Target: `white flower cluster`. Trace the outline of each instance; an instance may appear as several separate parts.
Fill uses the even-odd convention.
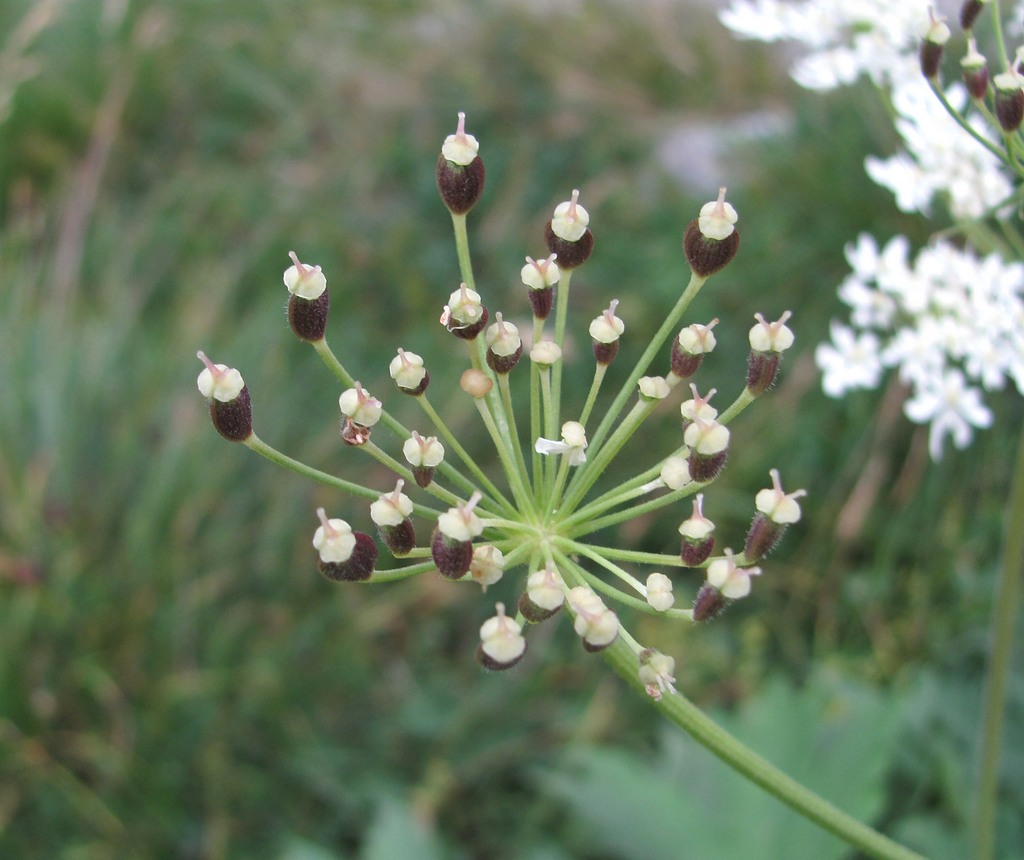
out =
[[[831,343],[819,346],[816,355],[826,393],[837,398],[852,389],[877,387],[885,369],[895,368],[913,392],[904,409],[910,420],[930,424],[930,452],[937,460],[947,434],[961,448],[970,443],[974,428],[988,427],[993,417],[982,401],[981,391],[1002,389],[1008,377],[1024,392],[1024,339],[1021,335],[1023,267],[994,255],[982,257],[941,240],[922,250],[911,263],[908,239],[896,235],[880,252],[873,238],[863,235],[846,253],[853,272],[839,288],[840,298],[852,309],[850,325],[833,322]],[[928,0],[894,3],[883,0],[733,0],[720,16],[724,24],[742,38],[800,43],[808,49],[793,65],[792,76],[801,86],[822,91],[851,84],[863,75],[888,93],[903,148],[890,158],[867,157],[865,167],[870,179],[893,192],[899,210],[929,215],[940,204],[954,220],[977,219],[1004,206],[1013,194],[1012,177],[997,156],[959,126],[930,88],[920,69],[919,46],[930,21]],[[970,100],[963,85],[954,82],[944,93],[952,107],[963,114]],[[976,132],[1000,146],[999,132],[975,113],[967,120]],[[1017,3],[1009,16],[1019,21],[1024,3]]]
[[[939,459],[947,433],[959,449],[970,443],[974,429],[990,426],[993,416],[982,400],[982,390],[1001,390],[1009,378],[1024,393],[1024,263],[1007,263],[995,253],[984,258],[941,241],[927,247],[910,264],[908,239],[896,235],[881,250],[871,236],[863,235],[845,251],[853,271],[839,287],[839,296],[851,308],[850,325],[833,322],[831,343],[819,345],[816,352],[826,394],[839,398],[852,389],[877,387],[884,369],[895,368],[913,393],[903,409],[912,421],[931,424],[929,448],[933,458]]]

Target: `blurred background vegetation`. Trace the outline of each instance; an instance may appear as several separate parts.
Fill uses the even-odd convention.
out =
[[[640,637],[676,656],[679,687],[780,766],[932,857],[963,857],[991,592],[1009,460],[1023,412],[1018,398],[997,400],[998,423],[968,450],[929,463],[925,432],[902,419],[899,387],[831,402],[821,394],[811,354],[840,308],[833,289],[846,271],[841,248],[859,233],[927,235],[863,177],[863,155],[893,148],[888,120],[869,89],[822,98],[795,90],[770,51],[732,40],[700,2],[452,0],[12,0],[0,4],[0,741],[0,856],[15,858],[538,858],[840,858],[854,855],[735,779],[688,740],[674,735],[559,623],[535,628],[521,669],[484,675],[472,660],[479,626],[494,599],[515,599],[511,582],[487,595],[428,576],[388,587],[335,587],[317,575],[310,543],[318,504],[370,531],[367,511],[219,439],[195,388],[197,348],[242,370],[253,394],[257,430],[271,444],[324,469],[391,486],[337,439],[336,383],[284,324],[286,251],[325,266],[333,296],[328,338],[350,369],[375,392],[388,391],[386,364],[399,344],[427,355],[435,402],[474,448],[480,433],[458,396],[436,315],[458,278],[449,220],[434,191],[433,162],[461,109],[488,165],[487,193],[469,219],[476,269],[490,306],[527,314],[518,274],[524,254],[542,255],[541,229],[553,206],[577,186],[593,218],[597,252],[574,279],[575,325],[583,339],[565,389],[582,402],[590,369],[582,326],[617,296],[626,325],[621,373],[685,280],[679,236],[698,207],[726,183],[741,215],[742,253],[702,294],[689,321],[720,317],[719,346],[700,376],[726,403],[741,385],[751,315],[793,309],[797,342],[776,389],[737,421],[730,464],[705,506],[727,544],[741,543],[755,493],[778,466],[787,488],[808,487],[805,519],[770,560],[753,596],[714,624],[691,631],[634,618]],[[1012,681],[1000,824],[1004,857],[1024,854],[1024,681]],[[607,539],[654,551],[672,551],[686,507],[627,526]],[[670,447],[679,430],[669,410],[642,446]]]

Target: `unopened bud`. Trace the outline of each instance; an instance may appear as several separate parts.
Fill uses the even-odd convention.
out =
[[[975,40],[972,36],[968,41],[968,51],[961,61],[962,76],[965,84],[972,98],[979,101],[984,100],[988,92],[989,76],[985,57],[977,51]]]
[[[216,430],[225,438],[231,441],[244,441],[252,435],[252,418],[250,394],[239,371],[222,364],[213,364],[201,350],[196,355],[204,363],[205,368],[197,377],[197,385],[202,395],[208,399],[211,419]]]
[[[683,246],[690,267],[698,276],[706,278],[724,268],[738,252],[739,235],[734,226],[738,219],[735,209],[724,200],[726,188],[722,187],[717,200],[707,203],[702,207],[698,218],[690,222],[684,234]]]
[[[518,364],[523,352],[522,342],[516,326],[503,320],[501,312],[496,314],[496,322],[488,328],[485,338],[487,345],[486,359],[489,367],[497,373],[502,374],[507,374]]]
[[[684,431],[684,441],[690,450],[689,467],[692,479],[697,482],[705,482],[714,479],[719,473],[724,465],[728,453],[729,431],[727,427],[714,421],[708,422],[698,418]]]
[[[395,381],[399,389],[404,393],[415,396],[424,393],[429,383],[429,373],[426,371],[423,358],[417,354],[399,348],[396,357],[391,360],[389,367],[390,375]]]
[[[585,208],[578,203],[579,191],[573,190],[571,199],[558,205],[551,220],[547,224],[545,230],[545,238],[549,251],[557,256],[559,267],[564,270],[576,268],[586,261],[592,252],[594,243],[593,233],[588,229],[589,214]]]
[[[693,503],[693,512],[689,518],[681,523],[678,530],[682,537],[680,554],[683,564],[689,567],[699,567],[710,555],[713,550],[715,542],[714,534],[715,526],[713,522],[705,517],[702,510],[703,494],[697,494]]]
[[[393,555],[399,557],[407,555],[416,544],[415,530],[410,518],[413,511],[413,504],[410,498],[401,492],[404,484],[403,480],[398,480],[395,489],[392,493],[383,495],[369,507],[371,518],[377,526],[380,537]]]
[[[319,554],[319,569],[325,577],[334,581],[364,581],[370,579],[373,573],[377,557],[376,545],[370,536],[360,532],[354,532],[346,521],[341,519],[328,519],[322,507],[316,511],[321,523],[313,536],[313,545]]]
[[[670,359],[672,373],[681,379],[689,378],[698,370],[706,354],[711,352],[717,344],[712,329],[720,321],[716,318],[707,325],[693,324],[681,330],[678,336],[673,340]]]
[[[485,176],[484,163],[478,154],[479,146],[476,138],[465,133],[465,113],[459,112],[457,131],[446,138],[437,162],[435,173],[438,189],[445,205],[454,214],[465,214],[475,205],[483,191]]]
[[[581,638],[585,649],[592,652],[600,651],[612,644],[618,636],[619,621],[615,613],[607,608],[599,596],[592,589],[582,586],[577,586],[570,590],[567,599],[572,610],[575,614],[574,629]]]
[[[673,606],[674,601],[672,581],[665,575],[657,572],[649,575],[646,582],[646,598],[649,605],[657,611],[666,611]]]
[[[472,579],[480,585],[485,592],[488,586],[500,581],[504,573],[505,561],[503,554],[498,548],[492,545],[486,544],[474,548],[469,572]]]
[[[756,396],[760,395],[774,383],[778,372],[782,352],[791,347],[794,341],[794,334],[785,324],[792,314],[787,310],[776,322],[768,323],[760,313],[754,314],[758,322],[749,332],[749,340],[751,351],[748,356],[746,389]]]
[[[325,332],[329,308],[329,296],[326,279],[319,266],[308,266],[300,262],[295,252],[288,252],[294,264],[284,272],[283,280],[289,292],[288,315],[289,323],[293,331],[300,339],[313,343],[322,340]]]
[[[565,598],[563,581],[559,573],[550,565],[543,569],[535,571],[528,576],[526,590],[519,599],[518,608],[524,617],[532,623],[538,623],[551,617],[562,608]]]
[[[496,615],[488,620],[481,626],[480,633],[481,641],[477,651],[477,659],[484,668],[496,671],[510,668],[520,661],[527,648],[527,644],[516,621],[506,616],[504,605],[499,602],[496,606]]]
[[[619,338],[624,330],[624,322],[614,314],[620,301],[616,299],[611,302],[609,308],[590,323],[589,332],[593,342],[593,353],[598,364],[610,364],[614,359],[617,353],[619,345]]]
[[[1002,129],[1009,134],[1019,128],[1024,118],[1024,80],[1014,67],[1008,71],[995,76],[993,82],[995,88],[994,101],[994,111]]]

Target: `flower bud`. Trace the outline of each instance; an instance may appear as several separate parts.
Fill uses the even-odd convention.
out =
[[[684,432],[698,417],[707,422],[714,421],[717,417],[718,413],[717,409],[711,406],[709,401],[718,390],[713,388],[704,397],[700,396],[695,384],[691,383],[690,388],[693,395],[692,399],[683,402],[680,406],[680,411],[682,418],[682,428]]]
[[[681,379],[685,379],[693,375],[701,365],[706,354],[711,352],[717,344],[712,329],[720,321],[716,318],[707,325],[694,324],[682,329],[677,337],[673,340],[670,359],[670,365],[673,374]]]
[[[246,441],[253,433],[250,394],[238,370],[223,364],[213,364],[201,350],[196,355],[204,363],[205,369],[198,375],[197,384],[202,395],[208,399],[211,419],[216,430],[225,438],[231,441]]]
[[[599,596],[588,587],[578,586],[570,590],[567,597],[570,607],[575,614],[574,629],[581,638],[585,649],[592,652],[600,651],[612,644],[618,636],[619,621],[615,613],[607,608]]]
[[[323,508],[318,508],[317,514],[321,522],[313,537],[313,545],[319,554],[319,569],[325,577],[334,581],[364,581],[371,578],[377,558],[377,548],[371,537],[363,533],[353,531],[347,522],[341,519],[327,519]]]
[[[465,134],[465,113],[459,112],[456,132],[446,138],[437,162],[435,173],[438,189],[445,205],[454,214],[465,214],[475,205],[483,191],[485,176],[484,164],[478,153],[479,145],[475,137]]]
[[[482,589],[486,591],[488,586],[497,582],[502,578],[505,564],[503,553],[496,547],[492,545],[482,545],[474,548],[469,572],[472,579],[481,585]]]
[[[481,642],[477,650],[477,659],[484,668],[495,671],[507,669],[519,662],[526,650],[527,644],[521,633],[521,628],[514,620],[505,615],[505,609],[503,603],[496,603],[497,614],[485,622],[480,629]]]
[[[425,368],[423,358],[417,354],[408,352],[399,347],[396,357],[391,360],[389,367],[390,375],[395,381],[399,389],[404,393],[415,396],[424,393],[429,383],[429,374]]]
[[[638,389],[640,400],[647,402],[658,401],[667,397],[671,390],[669,385],[665,378],[660,376],[643,376],[638,381]]]
[[[680,554],[683,564],[689,567],[699,567],[710,555],[713,550],[715,542],[714,534],[715,526],[713,522],[704,517],[702,510],[703,494],[697,494],[693,503],[693,512],[689,518],[681,523],[678,530],[682,537]]]
[[[598,364],[608,365],[613,361],[617,353],[619,345],[618,340],[624,329],[624,322],[614,314],[619,303],[617,299],[611,302],[609,308],[590,323],[589,332],[593,342],[593,352]]]
[[[476,399],[480,399],[486,397],[492,389],[494,384],[490,377],[483,371],[475,368],[471,368],[463,372],[460,378],[460,386],[463,391]]]
[[[549,368],[561,359],[562,351],[556,342],[544,339],[538,342],[531,348],[530,355],[530,359],[543,370]]]
[[[763,573],[759,567],[740,568],[736,565],[732,552],[727,549],[725,555],[711,561],[707,569],[707,579],[699,591],[694,606],[693,617],[695,621],[709,620],[722,612],[731,601],[747,596],[751,589],[750,577]]]
[[[288,320],[293,331],[300,339],[313,343],[323,340],[329,311],[329,297],[326,278],[323,274],[320,266],[308,266],[301,263],[294,251],[288,253],[294,264],[284,272],[283,280],[290,294],[288,304]]]
[[[567,421],[561,427],[561,441],[539,438],[535,444],[535,451],[543,455],[568,454],[570,466],[578,466],[586,461],[585,451],[588,445],[584,426],[579,421]]]
[[[689,264],[694,273],[705,278],[724,268],[738,252],[739,235],[734,226],[738,218],[736,211],[725,199],[725,187],[719,190],[718,200],[707,203],[701,208],[698,219],[691,221],[684,234],[683,246]]]
[[[960,24],[962,29],[966,31],[971,31],[978,16],[986,4],[987,0],[965,0],[962,5],[960,11]]]
[[[670,456],[665,460],[660,473],[660,479],[666,487],[674,491],[680,489],[692,481],[689,469],[688,458],[680,456]]]
[[[570,200],[557,205],[551,221],[545,226],[545,240],[550,252],[557,256],[560,269],[566,270],[575,268],[583,264],[593,251],[594,239],[589,227],[589,212],[578,203],[579,191],[574,189]]]
[[[744,555],[747,563],[753,563],[769,553],[777,544],[789,524],[799,521],[801,514],[800,507],[796,499],[806,495],[806,490],[799,490],[787,495],[782,489],[778,471],[773,468],[770,472],[773,487],[759,491],[755,498],[755,506],[757,511],[745,540]]]
[[[791,347],[794,341],[794,334],[784,323],[793,315],[787,310],[776,322],[768,324],[760,313],[754,314],[759,323],[749,331],[749,340],[751,351],[748,356],[746,388],[755,396],[760,395],[773,384],[777,375],[782,352]]]
[[[938,77],[944,47],[950,36],[949,27],[936,14],[933,6],[929,8],[930,22],[922,38],[919,56],[922,73],[927,79],[935,81]]]
[[[972,36],[968,41],[968,51],[961,61],[962,77],[971,97],[977,101],[983,101],[988,93],[989,75],[985,58],[977,50],[975,41]]]
[[[653,649],[642,649],[638,655],[639,665],[638,676],[648,695],[656,701],[660,701],[666,692],[675,693],[675,679],[673,675],[675,662],[673,658]]]
[[[515,325],[504,321],[499,311],[496,315],[496,322],[488,328],[485,337],[487,348],[486,359],[489,367],[496,373],[507,374],[514,368],[521,358],[523,350],[521,338]]]
[[[443,446],[436,437],[423,437],[414,430],[411,437],[403,443],[403,453],[406,460],[411,466],[414,478],[418,486],[425,488],[432,482],[437,467],[443,460],[445,451]]]
[[[528,576],[526,590],[520,597],[518,605],[519,612],[531,623],[538,623],[551,617],[561,609],[565,600],[564,583],[559,573],[550,564],[543,569],[535,571]]]
[[[546,319],[551,311],[554,287],[560,279],[560,270],[554,261],[557,255],[553,253],[545,260],[538,262],[529,257],[525,257],[527,262],[521,271],[521,277],[523,282],[529,289],[528,295],[533,312],[533,316],[538,319]]]
[[[656,572],[649,575],[646,582],[646,598],[649,605],[657,611],[666,611],[673,606],[674,601],[672,581],[663,574]]]
[[[473,340],[486,325],[489,317],[487,309],[482,305],[480,296],[476,291],[469,289],[464,282],[458,290],[452,293],[449,299],[449,304],[445,305],[440,321],[454,335],[465,340]]]
[[[339,397],[339,407],[342,414],[360,426],[368,428],[374,426],[380,419],[382,412],[382,403],[362,388],[360,382],[355,382],[353,388],[345,390]]]
[[[433,559],[440,573],[448,579],[460,579],[469,571],[473,557],[472,540],[483,532],[483,523],[473,510],[482,496],[477,492],[473,494],[467,504],[460,504],[438,517],[437,525],[433,533],[431,545]]]
[[[413,504],[410,498],[401,492],[405,481],[399,479],[392,493],[383,495],[369,507],[371,518],[377,526],[379,534],[383,542],[394,556],[399,557],[407,555],[415,545],[416,539],[414,527],[410,518],[413,511]]]
[[[689,467],[692,480],[699,482],[710,481],[718,475],[724,465],[728,453],[729,433],[728,428],[714,421],[708,422],[698,417],[684,431],[684,442],[690,449]]]
[[[1014,67],[1008,71],[995,76],[993,82],[995,88],[994,101],[994,111],[1002,129],[1007,133],[1011,133],[1019,128],[1024,118],[1024,80]]]

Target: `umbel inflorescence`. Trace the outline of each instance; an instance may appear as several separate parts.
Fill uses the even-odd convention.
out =
[[[527,650],[526,627],[567,611],[586,651],[600,651],[620,638],[636,654],[638,675],[654,699],[673,689],[673,658],[643,646],[623,626],[615,608],[626,607],[687,623],[709,620],[750,591],[759,563],[800,515],[799,491],[786,494],[774,469],[769,487],[755,494],[753,521],[740,549],[720,548],[713,522],[704,515],[704,491],[718,478],[729,451],[729,422],[774,382],[782,353],[794,342],[786,314],[771,324],[756,313],[744,388],[721,414],[693,379],[706,355],[714,349],[716,321],[680,325],[686,309],[709,278],[728,264],[738,250],[737,214],[722,190],[684,230],[683,248],[690,279],[623,384],[606,405],[598,406],[607,369],[617,358],[626,327],[616,300],[585,322],[592,343],[593,380],[580,411],[569,413],[563,402],[562,350],[568,333],[572,273],[590,257],[595,241],[577,191],[556,208],[544,231],[545,251],[520,269],[525,294],[516,316],[529,306],[533,328],[524,334],[498,310],[489,308],[474,279],[468,245],[467,216],[483,192],[485,174],[477,140],[466,132],[461,112],[456,132],[445,139],[436,166],[437,186],[451,215],[462,281],[440,306],[439,339],[466,356],[460,386],[493,443],[503,474],[492,477],[471,457],[431,404],[429,365],[423,357],[399,347],[389,366],[394,398],[410,396],[422,409],[422,424],[403,424],[340,363],[325,340],[330,299],[322,268],[303,263],[294,252],[283,279],[289,293],[288,318],[295,335],[313,345],[343,387],[339,400],[342,442],[393,470],[395,485],[373,489],[311,468],[271,448],[254,433],[250,396],[239,372],[198,354],[205,367],[197,379],[217,431],[278,463],[367,501],[375,538],[320,509],[313,541],[322,575],[333,581],[387,582],[435,572],[447,579],[489,586],[513,572],[522,582],[517,606],[499,604],[480,628],[479,662],[494,671],[514,666]],[[652,454],[631,478],[599,493],[594,487],[606,469],[663,400],[679,397],[678,434],[670,450]],[[679,511],[679,551],[663,555],[594,542],[610,527],[667,506]],[[688,583],[694,571],[703,572],[703,584],[694,583],[692,607],[675,607],[675,586]],[[378,542],[397,562],[381,568]]]

